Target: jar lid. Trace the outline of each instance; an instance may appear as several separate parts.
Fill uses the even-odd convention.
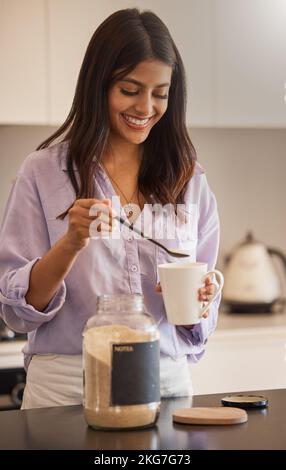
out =
[[[232,407],[232,406],[240,408],[263,408],[268,406],[268,399],[265,397],[257,395],[239,394],[233,394],[235,395],[230,395],[226,396],[221,399],[221,403],[225,406],[229,406]]]

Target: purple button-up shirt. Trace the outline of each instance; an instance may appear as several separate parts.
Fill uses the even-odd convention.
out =
[[[44,311],[38,311],[24,299],[28,289],[31,268],[68,229],[68,216],[63,220],[55,218],[73,203],[75,194],[67,173],[67,143],[59,143],[47,149],[34,152],[25,159],[15,180],[9,196],[0,233],[0,313],[7,325],[16,331],[28,333],[28,341],[24,348],[26,368],[32,355],[49,353],[62,354],[82,354],[82,334],[85,323],[95,312],[97,296],[105,294],[136,293],[143,294],[146,308],[152,314],[159,328],[161,354],[176,358],[187,354],[189,361],[196,362],[203,353],[208,336],[215,328],[220,297],[210,306],[209,317],[189,330],[181,326],[174,326],[167,322],[162,295],[154,290],[158,279],[157,264],[174,261],[168,254],[148,241],[134,236],[130,230],[128,236],[116,240],[94,239],[83,249],[57,292]],[[208,185],[204,171],[196,162],[194,174],[189,182],[185,197],[186,207],[197,207],[197,222],[187,237],[183,237],[177,229],[173,239],[159,240],[167,246],[191,250],[193,260],[207,263],[209,271],[214,268],[217,259],[219,240],[219,222],[215,198]],[[115,194],[111,182],[101,166],[95,175],[95,199],[113,198]],[[147,219],[150,215],[150,205],[146,204],[141,215]]]

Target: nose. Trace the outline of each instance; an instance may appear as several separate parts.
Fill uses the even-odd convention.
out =
[[[139,94],[137,98],[135,106],[135,110],[138,115],[147,116],[151,116],[154,114],[153,109],[154,111],[154,106],[152,94],[150,94],[146,92],[147,93],[142,93],[142,95]]]

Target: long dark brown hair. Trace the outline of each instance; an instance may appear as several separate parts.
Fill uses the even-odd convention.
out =
[[[172,76],[167,111],[151,130],[144,144],[142,160],[138,178],[139,189],[148,202],[150,193],[161,204],[176,204],[183,203],[187,184],[192,175],[196,153],[188,134],[186,126],[186,84],[184,67],[179,53],[165,24],[153,12],[147,11],[141,13],[136,8],[117,11],[107,18],[97,29],[90,40],[80,71],[72,106],[66,120],[59,129],[41,144],[37,150],[47,147],[60,136],[60,141],[68,141],[67,167],[69,177],[75,191],[76,198],[94,198],[94,174],[107,146],[110,129],[107,95],[110,86],[117,80],[121,79],[129,73],[141,62],[148,59],[158,60],[172,67]],[[79,171],[79,182],[74,174],[74,164]],[[66,211],[58,217],[63,219],[68,211]]]

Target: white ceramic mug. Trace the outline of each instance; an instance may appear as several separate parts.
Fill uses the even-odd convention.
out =
[[[203,315],[218,296],[222,289],[224,282],[223,274],[219,270],[207,271],[207,264],[198,262],[190,263],[177,263],[158,264],[158,269],[164,303],[166,311],[168,322],[175,325],[190,325],[199,323]],[[217,277],[218,285],[212,299],[206,303],[198,300],[198,290],[204,286],[206,277],[213,274]]]

